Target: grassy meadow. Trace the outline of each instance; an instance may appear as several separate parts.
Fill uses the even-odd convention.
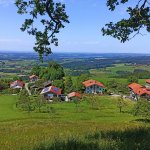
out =
[[[137,66],[126,64],[116,64],[112,67],[110,67],[99,69],[91,69],[90,72],[92,79],[93,79],[103,82],[105,84],[107,84],[108,81],[115,80],[117,79],[117,81],[124,84],[128,84],[127,80],[129,79],[125,78],[121,78],[117,77],[117,71],[125,71],[132,72],[136,69],[138,69],[150,71],[150,66],[145,65]],[[140,79],[138,80],[139,84],[144,85],[145,85],[145,80],[147,79]]]
[[[126,105],[123,109],[122,113],[119,112],[119,108],[117,108],[117,98],[112,97],[108,96],[98,96],[92,97],[97,100],[94,103],[87,99],[79,103],[69,102],[70,103],[62,102],[54,103],[48,105],[52,110],[48,113],[30,112],[30,113],[22,111],[16,108],[17,96],[9,95],[0,95],[0,149],[4,150],[29,149],[47,149],[54,150],[60,149],[60,146],[63,150],[68,149],[68,150],[81,149],[92,149],[90,150],[99,149],[117,149],[122,147],[126,143],[128,138],[132,139],[130,135],[135,134],[132,136],[133,142],[125,145],[128,146],[133,146],[140,140],[134,137],[145,137],[150,143],[149,123],[139,122],[138,120],[141,118],[135,117],[131,114],[134,104],[135,103],[129,100],[126,100]],[[123,138],[124,141],[117,142]],[[149,133],[146,138],[145,133]],[[147,146],[147,143],[144,144]]]

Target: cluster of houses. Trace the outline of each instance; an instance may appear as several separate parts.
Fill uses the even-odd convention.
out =
[[[66,95],[64,94],[62,94],[62,89],[61,89],[57,87],[53,86],[51,81],[46,81],[48,82],[43,83],[43,90],[42,88],[40,94],[44,96],[46,100],[53,101],[51,100],[55,97],[58,97],[63,100],[65,101],[69,101],[73,99],[75,97],[79,99],[83,98],[82,97],[82,95],[78,92],[74,92],[73,90],[73,92]],[[86,80],[88,81],[83,82],[83,87],[84,85],[85,89],[84,93],[89,94],[103,94],[103,93],[105,90],[105,86],[101,82],[93,80]],[[22,81],[18,80],[16,81],[15,81],[11,83],[10,84],[10,88],[17,89],[22,89],[25,85]],[[29,77],[30,81],[30,83],[34,83],[39,80],[39,77],[35,75],[33,75]],[[34,85],[34,86],[31,87],[37,89],[35,88],[38,88]]]
[[[147,81],[146,79],[146,82],[145,86],[140,86],[142,85],[135,83],[131,83],[133,84],[128,85],[130,93],[131,100],[132,99],[136,101],[139,100],[140,97],[145,98],[149,100],[150,100],[150,79],[148,79]]]
[[[44,96],[45,98],[46,99],[50,101],[55,97],[59,97],[61,99],[65,101],[69,101],[73,99],[75,97],[79,99],[83,97],[82,96],[79,92],[73,92],[66,95],[64,94],[62,94],[62,89],[61,89],[57,87],[53,86],[51,81],[46,81],[48,82],[43,83],[43,87],[41,90],[40,94]],[[146,98],[146,99],[150,100],[150,79],[146,80],[146,85],[144,86],[139,85],[141,84],[133,83],[129,85],[128,86],[130,93],[130,98],[137,101],[140,97]],[[82,83],[84,87],[85,90],[84,91],[85,94],[103,94],[106,88],[104,84],[98,81],[94,80],[87,80]],[[18,80],[11,83],[10,84],[10,88],[17,89],[22,89],[25,85],[26,84],[22,81]],[[39,77],[35,75],[33,75],[29,77],[30,81],[30,83],[34,83],[39,80]],[[34,85],[32,88],[39,88]]]

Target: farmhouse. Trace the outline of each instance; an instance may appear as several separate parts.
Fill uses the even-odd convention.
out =
[[[24,86],[25,85],[23,81],[17,80],[11,83],[10,84],[10,88],[17,89],[22,89]]]
[[[47,87],[42,90],[41,94],[43,94],[46,99],[52,99],[54,97],[59,97],[60,94],[61,96],[61,92],[62,90],[54,86],[49,86],[51,87]]]
[[[85,88],[85,93],[90,94],[98,94],[98,93],[102,94],[104,92],[105,88],[105,87],[102,83],[95,80],[88,80],[84,82],[83,83],[83,84]]]
[[[35,82],[39,80],[39,77],[35,75],[31,75],[30,77],[29,75],[30,82]]]
[[[137,100],[135,101],[139,100],[140,96],[141,97],[149,99],[150,97],[150,89],[147,89],[147,88],[140,85],[136,83],[131,83],[133,84],[128,85],[130,93],[130,97],[134,100]]]
[[[76,98],[81,99],[81,94],[77,92],[71,92],[73,93],[69,93],[67,96],[69,100],[71,100],[76,97]]]

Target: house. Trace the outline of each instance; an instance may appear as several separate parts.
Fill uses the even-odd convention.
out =
[[[141,97],[145,98],[150,99],[150,89],[147,89],[147,88],[140,85],[136,83],[131,83],[133,84],[128,85],[130,93],[130,97],[134,100],[137,100],[135,101],[139,100],[140,96]]]
[[[71,92],[73,93],[70,93],[66,96],[68,97],[68,101],[69,101],[76,97],[76,98],[81,99],[81,97],[82,97],[80,93],[76,92]]]
[[[147,79],[146,81],[146,85],[145,85],[147,89],[150,89],[150,79]]]
[[[22,89],[25,85],[23,81],[17,80],[11,83],[10,84],[10,88],[15,89]]]
[[[59,97],[59,95],[61,95],[62,90],[54,86],[52,86],[44,88],[40,94],[45,95],[43,96],[47,99],[52,99],[54,97]]]
[[[83,84],[85,88],[85,93],[90,94],[102,94],[104,92],[105,88],[104,84],[101,83],[101,82],[94,80],[88,80],[84,82],[83,83]]]
[[[39,80],[39,77],[35,75],[31,75],[30,77],[29,75],[30,82],[35,82]]]

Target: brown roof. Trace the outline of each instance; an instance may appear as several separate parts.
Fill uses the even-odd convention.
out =
[[[81,98],[81,94],[77,92],[73,92],[68,94],[68,98],[74,97],[78,97]]]

